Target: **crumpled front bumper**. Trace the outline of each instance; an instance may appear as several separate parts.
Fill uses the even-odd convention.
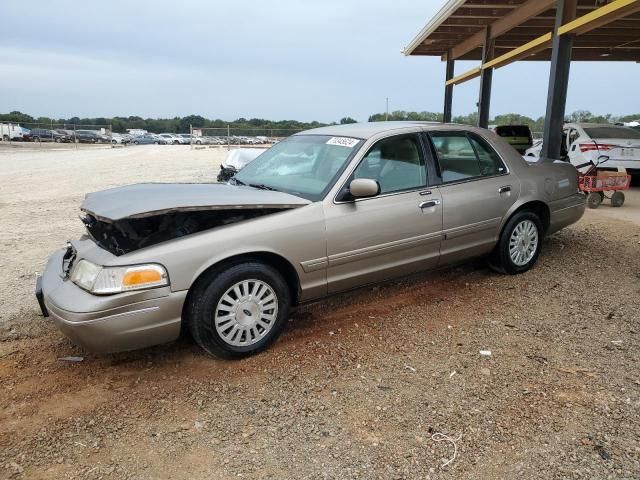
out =
[[[66,278],[63,268],[64,249],[52,255],[42,276],[36,283],[36,297],[40,291],[41,305],[44,315],[49,316],[63,334],[80,346],[91,351],[102,353],[131,350],[169,342],[178,338],[180,333],[182,311],[187,291],[173,292],[167,287],[103,296],[93,295],[82,289]]]

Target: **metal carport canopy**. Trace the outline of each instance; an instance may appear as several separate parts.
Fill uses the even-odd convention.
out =
[[[559,156],[559,133],[547,132],[548,127],[560,130],[564,115],[570,61],[629,61],[640,62],[640,0],[450,0],[404,49],[404,54],[414,56],[438,56],[448,64],[445,91],[444,121],[451,121],[452,85],[481,76],[479,103],[479,126],[487,127],[491,91],[492,71],[518,60],[551,60],[545,136],[551,159]],[[454,60],[476,60],[480,62],[478,66],[454,77]]]

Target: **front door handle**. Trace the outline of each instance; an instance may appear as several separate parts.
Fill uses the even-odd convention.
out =
[[[498,190],[499,194],[506,193],[506,192],[510,192],[512,188],[511,185],[507,185],[500,187]]]
[[[437,199],[422,202],[417,206],[421,209],[427,208],[434,207],[441,204],[441,200]]]

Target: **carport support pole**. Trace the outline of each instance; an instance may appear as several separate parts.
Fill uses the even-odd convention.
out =
[[[445,87],[443,119],[443,123],[450,123],[452,120],[452,111],[453,89],[453,84],[446,84]],[[446,80],[447,82],[453,78],[454,74],[455,60],[451,58],[451,54],[450,50],[447,54],[446,69]]]
[[[556,15],[554,33],[552,44],[552,52],[544,132],[542,149],[539,161],[552,161],[560,158],[561,154],[562,132],[564,120],[570,68],[573,39],[572,35],[556,35],[557,29],[576,18],[577,0],[558,0],[556,8]]]
[[[478,108],[478,127],[483,128],[488,128],[489,120],[492,80],[493,68],[488,68],[486,69],[482,69],[481,73],[480,90]],[[494,43],[491,37],[490,27],[488,25],[485,29],[485,39],[483,44],[482,63],[484,64],[492,58],[494,54]]]

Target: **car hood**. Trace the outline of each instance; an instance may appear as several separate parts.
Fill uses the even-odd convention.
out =
[[[310,201],[287,193],[225,184],[170,184],[148,183],[114,188],[87,194],[81,206],[81,210],[102,221],[115,221],[127,218],[142,218],[166,213],[203,210],[283,209],[297,208],[311,203]]]

